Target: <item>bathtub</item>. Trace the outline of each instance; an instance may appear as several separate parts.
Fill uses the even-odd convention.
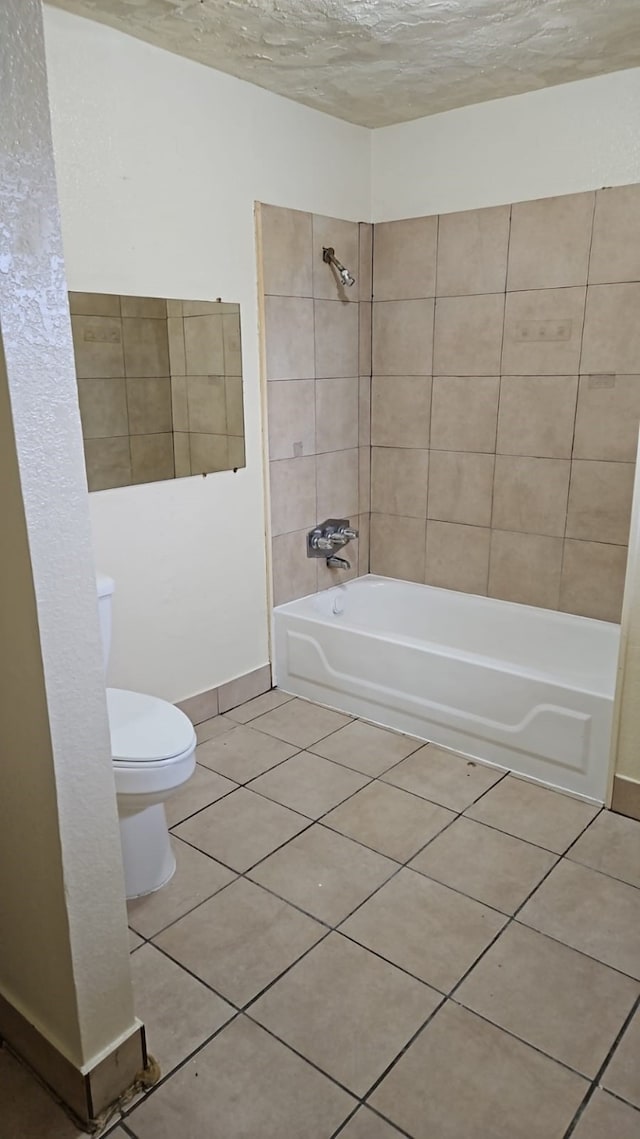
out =
[[[564,613],[370,575],[274,608],[275,682],[285,691],[420,738],[555,787],[602,803],[606,793],[619,634],[617,625]]]

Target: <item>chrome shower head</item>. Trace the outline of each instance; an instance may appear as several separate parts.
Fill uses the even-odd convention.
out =
[[[343,286],[352,287],[355,283],[355,278],[347,268],[336,258],[334,248],[332,247],[323,247],[323,261],[328,264],[333,265],[336,269],[339,275],[340,281]]]

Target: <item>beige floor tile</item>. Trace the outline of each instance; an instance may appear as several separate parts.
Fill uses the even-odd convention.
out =
[[[333,925],[341,921],[397,870],[397,864],[368,849],[321,826],[315,825],[268,858],[251,872],[251,878],[324,922]]]
[[[86,1133],[78,1128],[23,1065],[0,1045],[0,1134],[5,1139],[86,1139]]]
[[[138,1139],[200,1139],[218,1134],[223,1139],[298,1139],[330,1139],[337,1127],[353,1110],[355,1102],[349,1095],[253,1022],[242,1016],[227,1027],[189,1063],[126,1119]]]
[[[576,1128],[572,1133],[572,1139],[637,1139],[640,1134],[640,1115],[635,1109],[620,1102],[605,1092],[597,1089],[580,1118]]]
[[[640,1012],[637,1011],[629,1025],[603,1075],[601,1082],[604,1087],[633,1104],[640,1109]]]
[[[583,1079],[465,1010],[449,1002],[437,1014],[374,1093],[370,1103],[417,1139],[562,1139],[588,1087]]]
[[[254,778],[294,754],[299,749],[280,740],[267,738],[249,726],[237,725],[229,732],[218,739],[211,740],[197,749],[197,758],[198,762],[239,783],[244,783]]]
[[[349,717],[323,707],[296,698],[263,715],[253,722],[253,727],[260,731],[301,748],[307,748],[348,723]]]
[[[391,766],[420,747],[421,741],[357,720],[317,743],[311,748],[315,753],[371,776],[379,776]]]
[[[240,787],[225,799],[206,808],[196,816],[178,826],[176,833],[205,853],[240,872],[245,871],[283,844],[309,824],[307,819],[244,788]]]
[[[234,725],[224,716],[218,715],[197,725],[196,732],[198,743],[199,745],[209,740],[219,737],[232,729]]]
[[[294,810],[313,818],[320,817],[364,786],[368,782],[368,778],[344,767],[307,752],[301,752],[255,780],[250,785],[251,789]]]
[[[468,817],[492,826],[557,853],[563,853],[593,818],[598,814],[599,808],[565,795],[512,776],[508,776],[465,812]]]
[[[183,1060],[234,1015],[234,1009],[152,945],[148,943],[132,957],[132,976],[134,991],[134,1003],[136,1014],[145,1024],[147,1048],[159,1065],[163,1076]]]
[[[169,828],[173,826],[232,791],[236,787],[236,783],[197,763],[193,776],[179,791],[171,796],[165,803],[165,811]]]
[[[441,991],[448,992],[471,966],[506,922],[506,918],[475,901],[465,897],[408,869],[403,869],[342,925],[341,930],[348,936]]]
[[[383,780],[457,812],[462,811],[503,777],[503,771],[483,765],[430,743],[417,751],[384,775]]]
[[[640,979],[640,892],[633,887],[564,859],[542,884],[520,913],[519,919],[524,924],[539,930],[629,975]]]
[[[355,1114],[347,1124],[339,1133],[338,1139],[399,1139],[400,1133],[377,1114],[363,1106]]]
[[[454,819],[454,815],[445,809],[400,789],[375,781],[328,814],[323,820],[324,824],[399,862],[405,862]]]
[[[328,1074],[358,1095],[363,1095],[403,1048],[441,1001],[440,995],[335,932],[314,949],[262,997],[251,1009],[250,1015]]]
[[[589,1078],[595,1077],[640,991],[636,983],[603,965],[543,935],[513,923],[487,952],[456,992],[455,1000]]]
[[[144,944],[144,940],[132,929],[128,929],[129,941],[129,948],[130,952],[134,952],[137,949]]]
[[[411,868],[420,872],[505,913],[512,914],[524,901],[555,863],[555,855],[504,833],[465,818],[459,818],[411,861]]]
[[[240,879],[158,936],[157,944],[176,960],[237,1006],[243,1006],[308,949],[326,932],[326,928],[251,882]]]
[[[570,859],[640,888],[640,822],[609,811],[602,811],[567,854]]]
[[[229,869],[175,838],[172,842],[177,864],[174,876],[165,887],[144,897],[128,902],[127,906],[130,926],[145,938],[149,938],[234,880],[234,875]]]
[[[226,715],[241,724],[247,723],[261,715],[276,708],[292,699],[290,695],[275,688],[232,709]]]

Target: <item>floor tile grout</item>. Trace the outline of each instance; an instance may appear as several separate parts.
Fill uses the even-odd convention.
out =
[[[640,994],[636,999],[630,1011],[624,1021],[616,1037],[610,1047],[604,1060],[600,1066],[562,1139],[570,1139],[596,1090],[602,1086],[601,1080],[620,1042],[640,1005]],[[615,1096],[631,1107],[636,1107],[619,1097]]]

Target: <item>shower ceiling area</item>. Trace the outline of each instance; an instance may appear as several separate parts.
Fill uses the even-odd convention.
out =
[[[49,0],[56,6],[111,26],[146,41],[345,120],[368,127],[380,127],[463,106],[633,67],[640,64],[640,3],[636,0]]]

